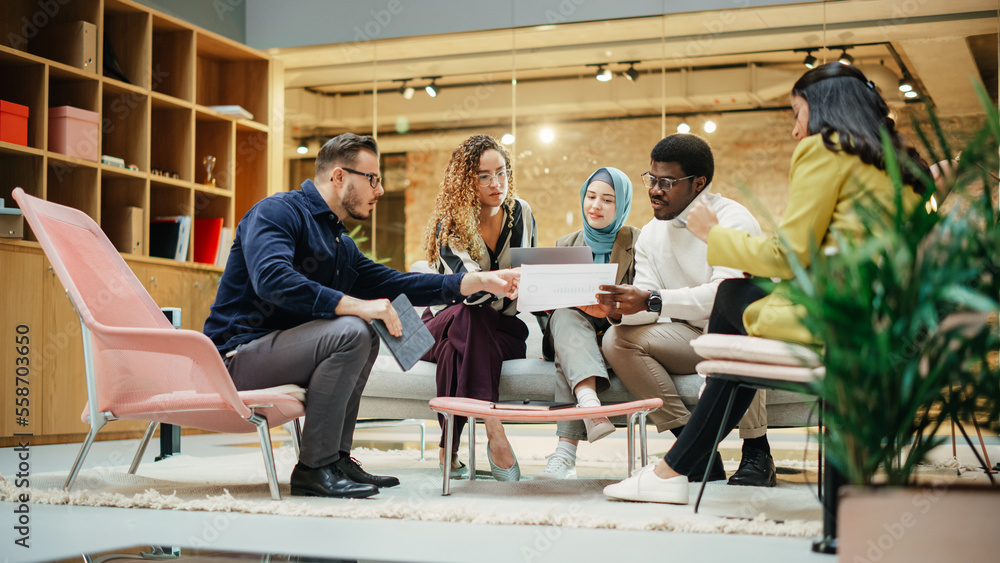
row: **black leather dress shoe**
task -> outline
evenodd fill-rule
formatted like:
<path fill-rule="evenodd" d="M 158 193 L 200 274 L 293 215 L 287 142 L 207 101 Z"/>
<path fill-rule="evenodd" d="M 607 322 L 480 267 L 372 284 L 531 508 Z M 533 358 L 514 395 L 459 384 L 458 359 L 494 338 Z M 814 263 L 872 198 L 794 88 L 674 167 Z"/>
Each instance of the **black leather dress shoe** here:
<path fill-rule="evenodd" d="M 365 498 L 378 493 L 378 489 L 375 485 L 358 483 L 347 477 L 339 468 L 332 464 L 319 468 L 310 468 L 298 463 L 293 469 L 290 480 L 292 495 L 343 498 Z"/>
<path fill-rule="evenodd" d="M 743 451 L 742 459 L 739 468 L 729 480 L 727 484 L 734 485 L 747 486 L 770 487 L 776 486 L 776 471 L 772 456 L 764 450 L 757 448 L 750 448 Z"/>
<path fill-rule="evenodd" d="M 381 488 L 385 488 L 397 486 L 401 483 L 398 478 L 390 476 L 378 476 L 368 473 L 362 469 L 360 463 L 355 459 L 348 455 L 341 454 L 341 457 L 333 465 L 340 469 L 348 478 L 357 483 L 368 484 Z"/>
<path fill-rule="evenodd" d="M 726 479 L 726 474 L 721 456 L 717 451 L 712 457 L 712 467 L 709 474 L 708 481 L 717 481 Z M 705 464 L 702 463 L 697 465 L 688 475 L 689 482 L 701 482 L 704 476 L 705 468 Z"/>

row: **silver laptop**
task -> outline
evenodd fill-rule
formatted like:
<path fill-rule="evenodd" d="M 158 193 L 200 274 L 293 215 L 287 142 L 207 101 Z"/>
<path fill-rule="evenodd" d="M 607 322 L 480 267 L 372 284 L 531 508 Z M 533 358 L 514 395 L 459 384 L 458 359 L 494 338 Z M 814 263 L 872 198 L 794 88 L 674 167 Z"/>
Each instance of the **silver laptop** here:
<path fill-rule="evenodd" d="M 515 247 L 510 249 L 511 267 L 519 267 L 525 264 L 593 264 L 593 255 L 589 246 L 561 246 L 559 247 Z"/>

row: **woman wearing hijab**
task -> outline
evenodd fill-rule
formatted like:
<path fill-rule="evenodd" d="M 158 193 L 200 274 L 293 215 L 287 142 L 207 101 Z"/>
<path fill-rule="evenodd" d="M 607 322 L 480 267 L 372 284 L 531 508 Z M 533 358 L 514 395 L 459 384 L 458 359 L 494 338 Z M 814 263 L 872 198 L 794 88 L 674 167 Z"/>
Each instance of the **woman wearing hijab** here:
<path fill-rule="evenodd" d="M 561 402 L 575 401 L 579 407 L 601 406 L 597 393 L 609 387 L 609 376 L 601 349 L 601 339 L 610 324 L 600 306 L 596 306 L 559 309 L 552 312 L 543 337 L 543 351 L 546 357 L 554 359 L 557 368 L 555 400 Z M 634 244 L 640 232 L 638 228 L 624 225 L 629 215 L 632 196 L 632 184 L 624 173 L 615 168 L 605 167 L 594 172 L 582 186 L 580 192 L 583 229 L 557 239 L 556 246 L 589 246 L 597 263 L 614 263 L 618 264 L 616 284 L 630 284 L 635 276 Z M 557 429 L 559 441 L 544 470 L 535 475 L 535 479 L 562 479 L 575 477 L 576 448 L 579 441 L 583 439 L 593 442 L 614 432 L 614 425 L 605 417 L 579 421 L 559 421 Z"/>

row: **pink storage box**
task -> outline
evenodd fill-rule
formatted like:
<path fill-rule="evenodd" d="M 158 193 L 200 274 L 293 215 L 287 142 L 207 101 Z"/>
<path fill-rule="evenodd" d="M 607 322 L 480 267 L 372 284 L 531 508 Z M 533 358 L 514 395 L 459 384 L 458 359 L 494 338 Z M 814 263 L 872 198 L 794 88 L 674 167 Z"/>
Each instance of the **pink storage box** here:
<path fill-rule="evenodd" d="M 49 108 L 48 136 L 49 134 L 48 146 L 49 150 L 70 156 L 99 162 L 100 142 L 98 131 L 98 113 L 70 106 L 61 106 Z"/>
<path fill-rule="evenodd" d="M 12 143 L 27 146 L 27 128 L 29 113 L 29 107 L 2 100 L 0 100 L 0 141 Z"/>

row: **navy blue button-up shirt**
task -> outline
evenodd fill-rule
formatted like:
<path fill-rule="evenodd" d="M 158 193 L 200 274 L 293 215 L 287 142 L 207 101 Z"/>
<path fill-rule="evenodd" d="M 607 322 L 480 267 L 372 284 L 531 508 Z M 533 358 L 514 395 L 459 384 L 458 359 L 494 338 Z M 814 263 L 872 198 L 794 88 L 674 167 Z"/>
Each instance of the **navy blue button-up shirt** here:
<path fill-rule="evenodd" d="M 311 180 L 306 180 L 299 191 L 280 193 L 261 200 L 245 215 L 236 230 L 232 247 L 211 312 L 203 329 L 222 353 L 274 331 L 292 328 L 309 321 L 336 317 L 335 310 L 344 294 L 361 299 L 394 298 L 404 292 L 415 306 L 458 302 L 462 297 L 460 293 L 461 274 L 451 275 L 404 273 L 374 262 L 363 255 L 349 236 L 346 228 L 319 193 Z"/>

